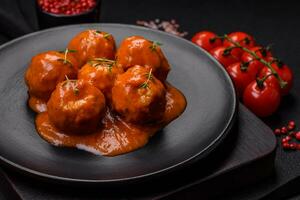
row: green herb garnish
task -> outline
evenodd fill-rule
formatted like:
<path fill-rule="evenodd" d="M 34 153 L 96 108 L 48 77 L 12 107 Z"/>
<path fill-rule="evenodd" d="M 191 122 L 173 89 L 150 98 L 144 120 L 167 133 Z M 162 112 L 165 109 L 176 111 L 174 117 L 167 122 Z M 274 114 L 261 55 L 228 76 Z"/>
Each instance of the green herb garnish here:
<path fill-rule="evenodd" d="M 147 73 L 145 74 L 147 78 L 145 82 L 140 85 L 139 87 L 142 88 L 146 89 L 149 88 L 149 83 L 152 79 L 153 81 L 152 67 L 149 72 L 150 73 Z"/>
<path fill-rule="evenodd" d="M 152 43 L 150 47 L 148 47 L 152 50 L 150 51 L 156 51 L 156 49 L 158 46 L 162 46 L 162 43 L 156 41 L 152 41 Z"/>
<path fill-rule="evenodd" d="M 62 62 L 64 63 L 62 64 L 69 64 L 72 68 L 73 65 L 67 58 L 68 53 L 73 53 L 77 51 L 75 50 L 73 50 L 66 48 L 65 51 L 59 51 L 59 53 L 64 53 L 64 58 L 62 59 L 60 58 L 56 60 Z"/>
<path fill-rule="evenodd" d="M 105 64 L 105 66 L 107 66 L 110 73 L 112 70 L 112 68 L 116 62 L 116 61 L 104 58 L 95 58 L 89 61 L 89 62 L 93 67 L 102 66 L 100 65 Z"/>

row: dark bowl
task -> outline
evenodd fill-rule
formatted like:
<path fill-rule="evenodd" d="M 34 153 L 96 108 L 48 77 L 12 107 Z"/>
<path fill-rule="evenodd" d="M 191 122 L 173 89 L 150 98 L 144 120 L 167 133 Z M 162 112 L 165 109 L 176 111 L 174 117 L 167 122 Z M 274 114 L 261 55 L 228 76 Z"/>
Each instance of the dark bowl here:
<path fill-rule="evenodd" d="M 36 1 L 36 7 L 38 20 L 39 28 L 43 29 L 51 27 L 73 24 L 90 23 L 97 22 L 99 21 L 100 11 L 101 0 L 96 0 L 96 6 L 91 9 L 87 11 L 77 14 L 72 15 L 60 14 L 56 14 L 44 11 L 41 8 L 38 4 L 37 0 Z"/>

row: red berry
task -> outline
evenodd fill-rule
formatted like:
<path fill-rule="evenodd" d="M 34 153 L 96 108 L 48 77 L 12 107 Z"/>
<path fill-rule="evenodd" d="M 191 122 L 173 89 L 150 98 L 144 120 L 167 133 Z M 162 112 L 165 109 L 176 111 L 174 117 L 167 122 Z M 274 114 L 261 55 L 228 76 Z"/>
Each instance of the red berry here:
<path fill-rule="evenodd" d="M 294 121 L 292 120 L 288 122 L 288 128 L 289 130 L 293 130 L 294 129 L 296 125 Z"/>
<path fill-rule="evenodd" d="M 274 131 L 275 136 L 276 135 L 280 135 L 281 134 L 281 130 L 278 128 L 277 127 Z"/>
<path fill-rule="evenodd" d="M 294 126 L 291 126 L 290 123 L 287 127 L 288 130 L 290 131 L 294 129 Z"/>
<path fill-rule="evenodd" d="M 282 138 L 281 141 L 282 144 L 289 142 L 287 141 L 286 138 Z"/>
<path fill-rule="evenodd" d="M 297 148 L 297 144 L 295 143 L 290 143 L 289 145 L 290 149 L 296 150 L 295 149 Z"/>
<path fill-rule="evenodd" d="M 299 131 L 295 133 L 295 138 L 298 140 L 300 140 L 300 131 Z"/>
<path fill-rule="evenodd" d="M 285 136 L 287 137 L 282 138 L 282 143 L 288 143 L 288 140 L 289 142 L 292 138 L 289 136 Z"/>
<path fill-rule="evenodd" d="M 300 150 L 300 144 L 297 144 L 297 150 Z"/>
<path fill-rule="evenodd" d="M 288 131 L 286 127 L 282 127 L 281 129 L 281 133 L 284 134 L 286 134 Z"/>
<path fill-rule="evenodd" d="M 295 126 L 295 121 L 292 120 L 288 122 L 288 125 L 293 126 Z"/>
<path fill-rule="evenodd" d="M 285 149 L 289 149 L 290 147 L 289 143 L 282 143 L 282 147 Z"/>

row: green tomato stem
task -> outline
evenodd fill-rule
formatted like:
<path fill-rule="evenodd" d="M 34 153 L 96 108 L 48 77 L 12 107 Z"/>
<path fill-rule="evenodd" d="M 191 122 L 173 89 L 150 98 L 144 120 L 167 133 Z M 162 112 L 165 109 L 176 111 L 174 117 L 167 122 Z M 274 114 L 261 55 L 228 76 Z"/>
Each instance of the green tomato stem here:
<path fill-rule="evenodd" d="M 271 70 L 272 75 L 274 75 L 276 79 L 277 79 L 279 83 L 281 88 L 284 88 L 287 84 L 288 83 L 283 80 L 282 79 L 273 67 L 272 67 L 270 62 L 268 62 L 262 58 L 261 58 L 254 52 L 247 48 L 240 45 L 239 43 L 232 40 L 225 34 L 222 38 L 223 38 L 231 43 L 237 47 L 240 48 L 244 51 L 248 53 L 254 57 L 254 58 L 262 63 Z"/>

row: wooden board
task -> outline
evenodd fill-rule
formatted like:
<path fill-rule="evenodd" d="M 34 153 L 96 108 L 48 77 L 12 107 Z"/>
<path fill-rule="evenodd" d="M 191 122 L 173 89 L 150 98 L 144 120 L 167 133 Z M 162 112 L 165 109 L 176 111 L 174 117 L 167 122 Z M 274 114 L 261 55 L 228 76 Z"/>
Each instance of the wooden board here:
<path fill-rule="evenodd" d="M 237 122 L 233 130 L 223 144 L 218 147 L 212 154 L 205 159 L 191 167 L 175 173 L 169 174 L 156 180 L 148 180 L 145 184 L 131 185 L 125 188 L 74 188 L 71 186 L 58 186 L 31 179 L 11 171 L 5 170 L 6 177 L 12 185 L 9 189 L 1 188 L 7 194 L 13 193 L 13 190 L 24 199 L 86 199 L 97 199 L 101 198 L 110 199 L 120 198 L 137 199 L 159 199 L 163 198 L 180 199 L 184 198 L 189 199 L 200 196 L 204 199 L 230 192 L 243 186 L 262 179 L 272 174 L 274 165 L 274 154 L 276 145 L 276 141 L 271 129 L 269 128 L 242 105 L 240 104 L 239 109 L 239 113 Z"/>

